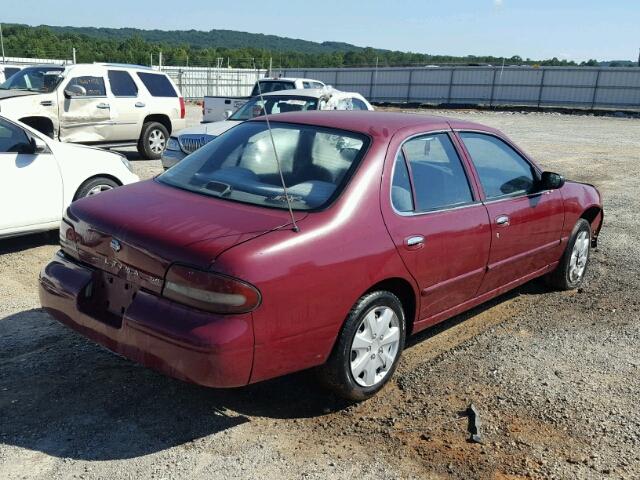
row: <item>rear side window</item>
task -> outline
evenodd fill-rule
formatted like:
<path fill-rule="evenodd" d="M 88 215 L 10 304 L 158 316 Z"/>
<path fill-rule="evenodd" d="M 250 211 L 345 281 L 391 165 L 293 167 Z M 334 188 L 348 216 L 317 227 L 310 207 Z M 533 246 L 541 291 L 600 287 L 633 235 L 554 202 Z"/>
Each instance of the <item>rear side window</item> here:
<path fill-rule="evenodd" d="M 352 100 L 353 110 L 368 110 L 367 106 L 363 101 L 359 99 L 354 97 Z"/>
<path fill-rule="evenodd" d="M 108 75 L 111 91 L 115 97 L 137 97 L 138 89 L 134 81 L 128 72 L 124 71 L 109 70 Z"/>
<path fill-rule="evenodd" d="M 479 175 L 482 186 L 488 199 L 530 193 L 535 189 L 535 174 L 532 166 L 511 147 L 503 141 L 491 135 L 467 132 L 462 132 L 460 135 Z"/>
<path fill-rule="evenodd" d="M 141 72 L 136 73 L 151 95 L 155 97 L 176 97 L 178 96 L 174 88 L 166 75 L 160 74 Z"/>
<path fill-rule="evenodd" d="M 411 212 L 414 210 L 414 206 L 408 168 L 402 151 L 400 151 L 397 156 L 395 161 L 391 193 L 392 203 L 395 209 L 400 212 Z"/>
<path fill-rule="evenodd" d="M 415 211 L 424 212 L 459 206 L 473 202 L 473 198 L 467 177 L 461 162 L 449 137 L 445 132 L 440 134 L 426 135 L 409 140 L 402 146 L 402 152 L 409 166 L 415 192 Z M 394 173 L 394 183 L 397 177 Z"/>
<path fill-rule="evenodd" d="M 104 79 L 102 77 L 86 76 L 80 76 L 71 79 L 68 84 L 66 88 L 73 86 L 78 86 L 84 88 L 84 95 L 79 95 L 81 98 L 82 96 L 97 97 L 106 96 L 106 92 Z"/>

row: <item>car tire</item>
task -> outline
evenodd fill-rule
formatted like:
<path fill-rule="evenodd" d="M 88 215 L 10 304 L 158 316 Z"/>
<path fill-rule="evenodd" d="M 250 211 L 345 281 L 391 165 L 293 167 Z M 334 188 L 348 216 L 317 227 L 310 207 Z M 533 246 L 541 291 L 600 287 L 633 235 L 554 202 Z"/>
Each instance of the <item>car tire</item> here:
<path fill-rule="evenodd" d="M 160 159 L 169 138 L 169 133 L 167 129 L 163 124 L 156 122 L 148 122 L 143 125 L 140 137 L 137 146 L 138 153 L 145 159 L 153 160 L 156 159 Z"/>
<path fill-rule="evenodd" d="M 119 186 L 120 185 L 110 178 L 104 177 L 95 177 L 84 182 L 79 188 L 74 197 L 74 201 L 88 196 L 92 196 L 105 191 L 110 190 Z"/>
<path fill-rule="evenodd" d="M 329 359 L 319 370 L 323 383 L 341 397 L 351 401 L 362 401 L 372 396 L 382 389 L 392 376 L 396 369 L 404 346 L 406 331 L 406 325 L 403 307 L 398 297 L 387 291 L 375 291 L 362 296 L 351 310 L 345 321 Z"/>
<path fill-rule="evenodd" d="M 583 280 L 587 269 L 590 256 L 591 232 L 591 227 L 588 221 L 584 219 L 580 219 L 575 225 L 559 264 L 556 269 L 545 277 L 547 284 L 559 290 L 570 290 L 579 287 Z"/>

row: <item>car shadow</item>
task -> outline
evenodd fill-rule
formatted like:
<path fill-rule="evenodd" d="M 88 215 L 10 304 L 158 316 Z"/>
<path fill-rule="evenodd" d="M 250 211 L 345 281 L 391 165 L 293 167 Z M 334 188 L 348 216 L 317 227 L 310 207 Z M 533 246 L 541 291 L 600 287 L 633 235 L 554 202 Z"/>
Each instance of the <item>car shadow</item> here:
<path fill-rule="evenodd" d="M 252 421 L 251 417 L 263 417 L 279 419 L 313 418 L 344 409 L 350 404 L 320 388 L 314 371 L 307 371 L 236 389 L 210 389 L 174 380 L 115 355 L 92 343 L 58 323 L 40 308 L 17 313 L 0 320 L 0 410 L 2 414 L 0 439 L 3 443 L 43 452 L 56 457 L 89 460 L 108 460 L 134 458 L 192 442 Z M 508 298 L 524 293 L 543 293 L 545 288 L 535 282 L 418 334 L 409 343 L 409 347 L 450 328 Z"/>
<path fill-rule="evenodd" d="M 43 246 L 54 246 L 59 244 L 59 235 L 58 230 L 52 230 L 52 231 L 29 234 L 12 237 L 0 240 L 0 255 L 14 253 L 33 248 Z"/>

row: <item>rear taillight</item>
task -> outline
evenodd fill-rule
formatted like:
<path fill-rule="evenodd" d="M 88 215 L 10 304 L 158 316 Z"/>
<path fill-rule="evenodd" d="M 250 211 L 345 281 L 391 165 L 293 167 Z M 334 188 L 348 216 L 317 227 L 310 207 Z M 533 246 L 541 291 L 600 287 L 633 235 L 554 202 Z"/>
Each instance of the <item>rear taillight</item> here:
<path fill-rule="evenodd" d="M 185 102 L 183 97 L 179 97 L 180 109 L 180 118 L 183 119 L 185 118 L 186 112 Z"/>
<path fill-rule="evenodd" d="M 259 291 L 253 286 L 241 280 L 217 273 L 208 272 L 181 265 L 172 265 L 167 274 L 162 294 L 165 297 L 180 303 L 211 312 L 223 314 L 237 314 L 250 312 L 259 306 L 261 299 Z"/>

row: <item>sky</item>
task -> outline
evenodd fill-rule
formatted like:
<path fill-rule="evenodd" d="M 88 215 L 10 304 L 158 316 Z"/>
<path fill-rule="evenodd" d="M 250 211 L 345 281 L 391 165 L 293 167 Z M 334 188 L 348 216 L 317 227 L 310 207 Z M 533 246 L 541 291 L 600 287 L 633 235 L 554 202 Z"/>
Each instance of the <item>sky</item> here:
<path fill-rule="evenodd" d="M 518 56 L 539 59 L 556 57 L 581 61 L 593 58 L 600 60 L 637 59 L 640 45 L 640 0 L 359 0 L 283 1 L 247 0 L 233 1 L 205 0 L 157 1 L 139 0 L 107 0 L 103 2 L 79 2 L 75 0 L 0 0 L 0 22 L 15 23 L 107 27 L 134 27 L 148 29 L 178 30 L 193 29 L 197 30 L 226 29 L 270 34 L 315 41 L 340 41 L 362 46 L 433 54 Z"/>

